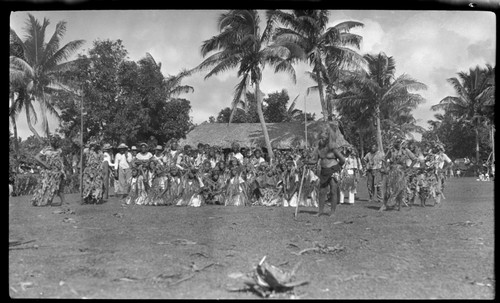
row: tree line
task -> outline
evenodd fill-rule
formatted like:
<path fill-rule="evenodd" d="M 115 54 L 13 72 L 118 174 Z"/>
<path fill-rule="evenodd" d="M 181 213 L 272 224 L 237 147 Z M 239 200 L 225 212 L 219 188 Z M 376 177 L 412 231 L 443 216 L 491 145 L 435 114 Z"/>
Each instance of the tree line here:
<path fill-rule="evenodd" d="M 423 140 L 440 140 L 449 149 L 454 147 L 460 132 L 475 131 L 476 158 L 480 157 L 479 150 L 487 150 L 482 142 L 485 127 L 494 133 L 494 67 L 478 68 L 448 80 L 455 88 L 457 96 L 448 96 L 431 109 L 445 112 L 442 120 L 431 122 L 432 128 L 427 131 L 419 125 L 411 112 L 426 101 L 416 92 L 426 89 L 426 85 L 406 74 L 396 77 L 396 59 L 382 52 L 377 54 L 359 54 L 362 37 L 350 31 L 365 25 L 356 21 L 344 21 L 330 27 L 329 12 L 325 10 L 267 10 L 262 28 L 260 14 L 255 10 L 230 10 L 221 14 L 217 22 L 219 34 L 201 42 L 200 51 L 204 59 L 198 66 L 165 76 L 161 73 L 161 65 L 148 53 L 137 62 L 129 59 L 127 51 L 119 40 L 96 40 L 87 52 L 78 54 L 76 60 L 66 61 L 84 44 L 83 40 L 73 40 L 60 48 L 60 42 L 66 31 L 66 21 L 57 22 L 55 31 L 47 42 L 44 35 L 50 20 L 44 19 L 41 23 L 28 13 L 24 41 L 14 30 L 10 29 L 10 115 L 14 139 L 14 149 L 19 151 L 15 118 L 24 111 L 29 127 L 37 139 L 43 140 L 32 125 L 39 120 L 33 106 L 36 102 L 40 105 L 43 129 L 46 136 L 50 134 L 46 114 L 50 112 L 59 119 L 60 124 L 56 132 L 62 136 L 69 149 L 79 150 L 82 104 L 84 117 L 83 141 L 102 140 L 112 143 L 147 141 L 153 138 L 158 142 L 165 142 L 173 138 L 182 138 L 194 125 L 189 115 L 191 108 L 190 101 L 179 96 L 195 91 L 192 86 L 182 84 L 183 80 L 196 73 L 203 72 L 207 78 L 236 69 L 238 79 L 230 106 L 221 109 L 217 117 L 209 117 L 209 123 L 260 123 L 268 150 L 272 151 L 266 126 L 269 122 L 304 121 L 304 113 L 295 108 L 299 95 L 291 101 L 286 89 L 266 94 L 260 90 L 263 68 L 269 66 L 276 72 L 286 72 L 290 77 L 291 85 L 296 83 L 295 64 L 305 62 L 311 67 L 307 73 L 316 84 L 308 88 L 307 94 L 319 94 L 322 120 L 339 122 L 348 141 L 363 152 L 366 146 L 376 143 L 381 151 L 397 138 L 410 137 L 416 132 L 422 134 Z M 315 120 L 315 115 L 307 114 L 307 120 Z M 466 153 L 456 151 L 457 156 Z"/>

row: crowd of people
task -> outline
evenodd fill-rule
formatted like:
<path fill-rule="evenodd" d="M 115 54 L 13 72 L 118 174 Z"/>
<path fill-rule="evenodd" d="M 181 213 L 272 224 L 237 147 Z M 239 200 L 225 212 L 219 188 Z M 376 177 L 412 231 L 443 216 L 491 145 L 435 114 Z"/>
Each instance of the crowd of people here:
<path fill-rule="evenodd" d="M 438 205 L 444 197 L 444 173 L 452 162 L 444 152 L 443 146 L 437 144 L 424 152 L 414 142 L 399 140 L 392 144 L 386 153 L 379 151 L 376 145 L 363 157 L 359 157 L 356 149 L 350 146 L 339 147 L 334 144 L 331 135 L 327 130 L 319 135 L 317 144 L 307 149 L 275 150 L 273 160 L 269 161 L 260 148 L 241 148 L 238 143 L 233 143 L 229 151 L 216 146 L 200 144 L 195 148 L 187 145 L 181 149 L 176 141 L 152 147 L 145 143 L 130 147 L 123 143 L 114 148 L 109 144 L 89 143 L 84 151 L 83 190 L 83 203 L 101 203 L 110 197 L 110 187 L 114 187 L 114 194 L 126 204 L 153 205 L 200 206 L 206 204 L 233 206 L 306 206 L 319 207 L 318 215 L 322 214 L 325 204 L 330 203 L 333 213 L 337 204 L 344 203 L 350 205 L 355 204 L 358 184 L 361 176 L 366 174 L 370 202 L 379 202 L 381 211 L 390 208 L 414 205 L 418 196 L 422 207 L 431 196 Z M 51 205 L 56 194 L 64 201 L 61 185 L 65 174 L 56 140 L 51 142 L 51 146 L 42 150 L 36 158 L 43 169 L 38 188 L 32 199 L 32 204 L 36 206 Z"/>

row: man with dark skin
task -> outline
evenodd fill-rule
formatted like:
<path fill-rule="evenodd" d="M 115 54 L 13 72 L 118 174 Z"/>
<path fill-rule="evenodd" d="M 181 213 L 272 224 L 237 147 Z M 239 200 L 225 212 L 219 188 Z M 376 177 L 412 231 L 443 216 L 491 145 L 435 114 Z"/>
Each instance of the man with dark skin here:
<path fill-rule="evenodd" d="M 317 141 L 314 146 L 314 150 L 312 154 L 312 159 L 307 163 L 314 165 L 319 161 L 320 166 L 319 199 L 319 208 L 317 216 L 322 215 L 326 203 L 328 199 L 332 207 L 328 215 L 330 216 L 334 213 L 340 197 L 339 184 L 338 185 L 341 168 L 345 161 L 344 157 L 336 147 L 335 142 L 335 135 L 332 129 L 326 125 L 320 132 Z"/>

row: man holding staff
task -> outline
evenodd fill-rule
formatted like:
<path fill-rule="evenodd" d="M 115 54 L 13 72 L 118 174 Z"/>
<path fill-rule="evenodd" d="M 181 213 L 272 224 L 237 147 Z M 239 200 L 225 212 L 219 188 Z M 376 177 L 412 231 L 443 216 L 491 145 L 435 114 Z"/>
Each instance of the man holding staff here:
<path fill-rule="evenodd" d="M 312 156 L 308 164 L 313 165 L 319 161 L 320 166 L 319 199 L 319 208 L 317 216 L 323 214 L 325 203 L 329 200 L 331 207 L 330 216 L 334 213 L 340 198 L 339 181 L 341 168 L 345 161 L 345 158 L 337 148 L 335 141 L 336 137 L 334 132 L 327 123 L 322 129 L 319 134 L 317 142 L 314 145 L 314 149 Z"/>

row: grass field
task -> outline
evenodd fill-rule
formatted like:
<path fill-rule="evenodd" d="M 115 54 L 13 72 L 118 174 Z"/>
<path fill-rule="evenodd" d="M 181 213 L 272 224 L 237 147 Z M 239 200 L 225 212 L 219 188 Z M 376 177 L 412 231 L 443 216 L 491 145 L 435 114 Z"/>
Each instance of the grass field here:
<path fill-rule="evenodd" d="M 354 205 L 340 205 L 333 217 L 314 217 L 315 208 L 300 208 L 298 218 L 293 218 L 294 208 L 204 206 L 199 208 L 154 206 L 122 206 L 119 200 L 113 197 L 101 205 L 78 205 L 78 195 L 68 195 L 68 204 L 58 207 L 31 207 L 28 196 L 9 198 L 9 239 L 34 242 L 9 247 L 9 295 L 14 298 L 202 298 L 238 299 L 259 298 L 252 292 L 229 292 L 227 288 L 242 286 L 234 274 L 251 272 L 264 255 L 269 263 L 288 271 L 300 262 L 296 274 L 298 280 L 308 280 L 309 284 L 294 288 L 294 295 L 299 298 L 366 299 L 404 298 L 419 299 L 439 298 L 450 299 L 493 299 L 495 295 L 494 254 L 494 182 L 477 182 L 474 178 L 448 179 L 445 191 L 446 199 L 437 207 L 404 207 L 399 211 L 377 212 L 380 204 L 368 202 L 364 179 L 358 187 L 359 199 Z M 332 254 L 306 253 L 301 255 L 293 254 L 305 248 L 313 247 L 316 243 L 332 246 L 341 245 L 343 250 Z M 75 212 L 57 213 L 69 209 Z"/>

